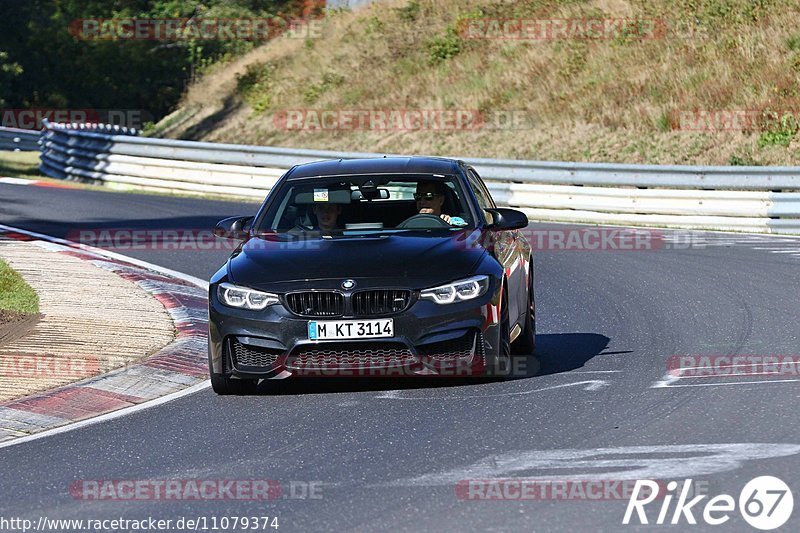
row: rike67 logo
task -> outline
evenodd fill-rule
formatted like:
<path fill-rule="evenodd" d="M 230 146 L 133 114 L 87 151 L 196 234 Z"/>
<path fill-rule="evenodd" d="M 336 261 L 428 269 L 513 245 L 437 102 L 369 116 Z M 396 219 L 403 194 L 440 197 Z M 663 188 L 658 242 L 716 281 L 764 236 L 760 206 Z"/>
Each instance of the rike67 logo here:
<path fill-rule="evenodd" d="M 701 516 L 705 523 L 713 526 L 725 524 L 736 510 L 737 502 L 732 495 L 722 494 L 712 497 L 701 506 L 701 502 L 709 495 L 703 494 L 689 499 L 692 492 L 692 479 L 686 479 L 681 486 L 675 481 L 669 482 L 666 487 L 666 494 L 659 494 L 659 483 L 649 480 L 637 480 L 623 519 L 623 524 L 637 524 L 675 525 L 684 523 L 692 525 L 697 524 L 696 513 Z M 788 485 L 778 478 L 771 476 L 760 476 L 748 482 L 741 491 L 738 498 L 738 510 L 744 520 L 751 526 L 760 530 L 773 530 L 785 524 L 791 516 L 793 509 L 793 495 Z M 649 518 L 645 508 L 658 499 L 661 503 L 657 518 L 652 523 L 652 512 Z M 677 500 L 673 509 L 672 504 L 677 495 Z"/>

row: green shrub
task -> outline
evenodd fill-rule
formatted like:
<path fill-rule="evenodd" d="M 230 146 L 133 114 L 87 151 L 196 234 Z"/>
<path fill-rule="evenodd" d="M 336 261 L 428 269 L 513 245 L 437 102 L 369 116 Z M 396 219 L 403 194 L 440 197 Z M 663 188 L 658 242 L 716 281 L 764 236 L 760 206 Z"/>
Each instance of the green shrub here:
<path fill-rule="evenodd" d="M 672 130 L 673 118 L 670 112 L 662 112 L 656 119 L 655 124 L 658 131 L 663 132 L 667 132 Z"/>
<path fill-rule="evenodd" d="M 800 34 L 796 34 L 787 39 L 786 43 L 787 47 L 791 51 L 796 52 L 800 52 Z"/>
<path fill-rule="evenodd" d="M 395 8 L 395 12 L 397 13 L 399 19 L 404 22 L 412 22 L 416 21 L 421 11 L 421 3 L 417 0 L 411 0 L 407 5 L 399 8 Z"/>
<path fill-rule="evenodd" d="M 344 76 L 333 72 L 326 72 L 323 76 L 321 82 L 318 84 L 309 85 L 304 92 L 304 98 L 307 103 L 312 104 L 318 100 L 320 96 L 332 88 L 341 85 L 344 81 Z"/>
<path fill-rule="evenodd" d="M 446 30 L 444 35 L 435 37 L 428 41 L 426 45 L 429 57 L 430 64 L 437 64 L 452 58 L 460 53 L 462 46 L 462 40 L 454 26 L 450 26 Z"/>
<path fill-rule="evenodd" d="M 267 63 L 256 63 L 247 66 L 245 73 L 237 76 L 237 91 L 256 113 L 261 113 L 269 108 L 271 103 L 270 92 L 272 75 L 275 69 L 274 65 Z"/>
<path fill-rule="evenodd" d="M 366 20 L 365 25 L 364 31 L 367 36 L 376 35 L 374 34 L 381 35 L 385 27 L 384 23 L 381 19 L 376 16 L 373 16 Z"/>
<path fill-rule="evenodd" d="M 796 134 L 800 128 L 797 119 L 789 113 L 782 117 L 778 123 L 772 123 L 767 125 L 765 129 L 760 135 L 758 142 L 759 149 L 768 146 L 779 146 L 788 147 Z"/>
<path fill-rule="evenodd" d="M 760 166 L 759 162 L 753 158 L 751 154 L 747 153 L 740 156 L 736 154 L 732 154 L 729 158 L 729 165 L 734 166 Z"/>

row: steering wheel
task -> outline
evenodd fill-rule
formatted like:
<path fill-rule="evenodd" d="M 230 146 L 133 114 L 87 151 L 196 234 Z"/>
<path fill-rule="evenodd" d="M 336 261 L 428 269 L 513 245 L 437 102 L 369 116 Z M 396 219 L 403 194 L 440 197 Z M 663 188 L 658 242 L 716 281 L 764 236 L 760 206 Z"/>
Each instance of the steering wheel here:
<path fill-rule="evenodd" d="M 424 229 L 451 228 L 450 224 L 438 216 L 431 214 L 417 214 L 408 218 L 396 226 L 399 229 Z"/>

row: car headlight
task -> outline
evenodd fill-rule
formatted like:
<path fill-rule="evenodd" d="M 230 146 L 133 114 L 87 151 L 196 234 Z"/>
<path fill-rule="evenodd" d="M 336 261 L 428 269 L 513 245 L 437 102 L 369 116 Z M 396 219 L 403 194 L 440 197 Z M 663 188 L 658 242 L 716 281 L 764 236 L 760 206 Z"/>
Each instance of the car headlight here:
<path fill-rule="evenodd" d="M 221 283 L 217 289 L 217 294 L 220 301 L 224 304 L 231 307 L 238 308 L 256 310 L 262 310 L 271 305 L 278 303 L 279 299 L 277 295 L 270 293 L 263 292 L 248 288 L 238 286 L 228 283 Z"/>
<path fill-rule="evenodd" d="M 431 300 L 438 304 L 448 304 L 460 301 L 475 299 L 485 294 L 489 286 L 489 277 L 483 275 L 469 278 L 453 282 L 445 285 L 423 290 L 420 294 L 421 298 Z"/>

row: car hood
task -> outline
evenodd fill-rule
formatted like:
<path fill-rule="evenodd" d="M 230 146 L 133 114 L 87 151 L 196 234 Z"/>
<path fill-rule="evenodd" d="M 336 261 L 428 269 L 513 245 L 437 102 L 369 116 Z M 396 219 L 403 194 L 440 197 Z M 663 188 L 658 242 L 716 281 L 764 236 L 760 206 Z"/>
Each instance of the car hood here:
<path fill-rule="evenodd" d="M 341 237 L 294 240 L 284 235 L 273 235 L 249 239 L 230 259 L 228 273 L 230 280 L 234 283 L 260 289 L 277 291 L 310 288 L 339 288 L 344 279 L 357 279 L 359 288 L 374 286 L 402 286 L 420 288 L 473 275 L 476 265 L 486 252 L 482 246 L 467 246 L 469 232 L 458 232 L 443 236 L 397 235 Z"/>

